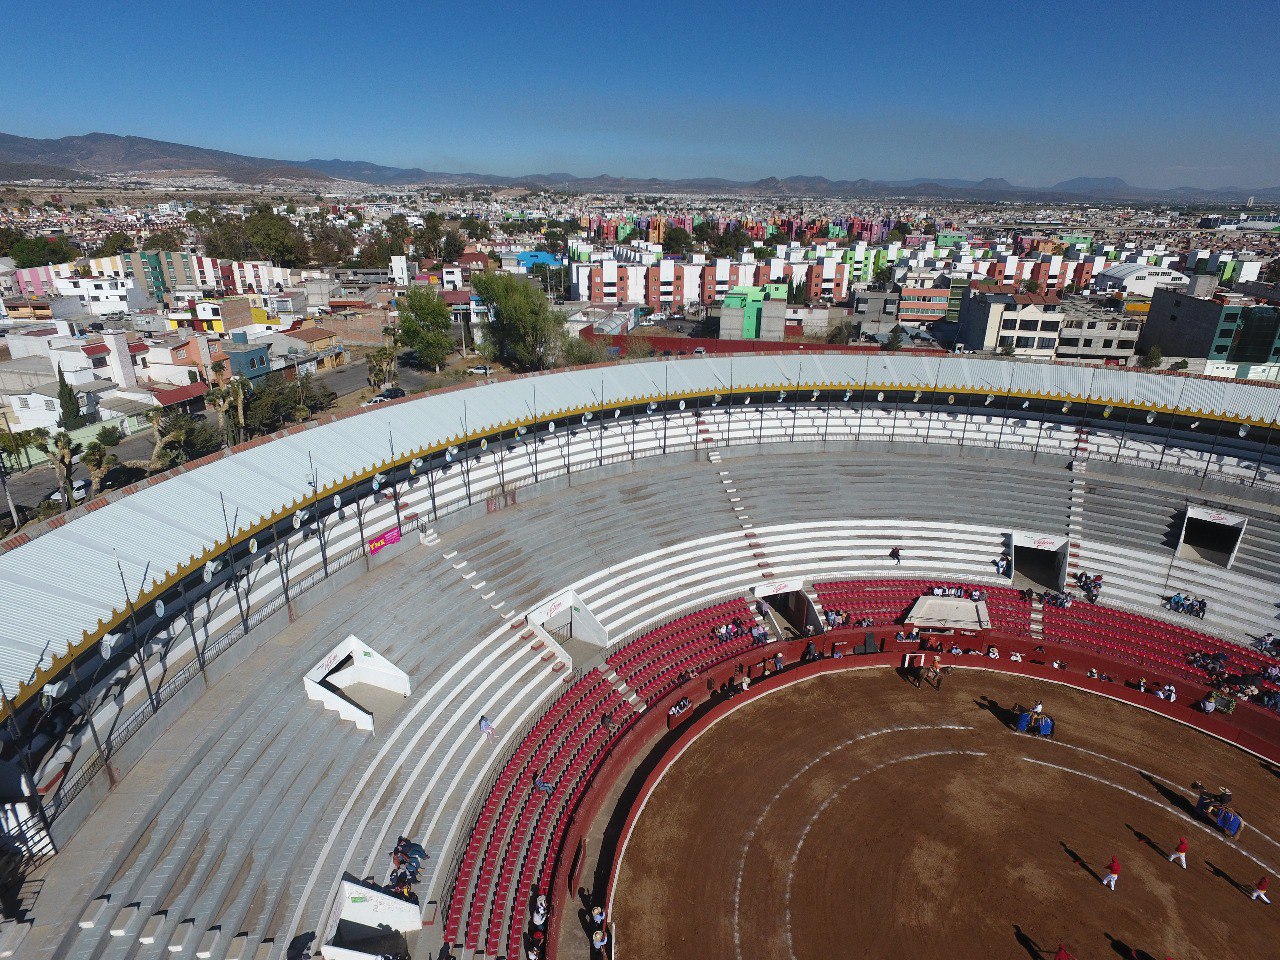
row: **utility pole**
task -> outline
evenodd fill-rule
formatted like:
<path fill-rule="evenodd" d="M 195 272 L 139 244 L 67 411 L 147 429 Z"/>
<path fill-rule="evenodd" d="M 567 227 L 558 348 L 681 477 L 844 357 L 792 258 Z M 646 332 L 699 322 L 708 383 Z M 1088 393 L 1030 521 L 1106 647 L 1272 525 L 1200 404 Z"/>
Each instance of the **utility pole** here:
<path fill-rule="evenodd" d="M 0 486 L 2 486 L 7 506 L 13 522 L 15 533 L 21 524 L 8 484 L 9 469 L 0 457 Z M 15 437 L 5 409 L 0 403 L 0 416 L 3 420 L 9 440 L 9 446 L 12 456 L 16 459 L 18 455 L 18 450 Z"/>

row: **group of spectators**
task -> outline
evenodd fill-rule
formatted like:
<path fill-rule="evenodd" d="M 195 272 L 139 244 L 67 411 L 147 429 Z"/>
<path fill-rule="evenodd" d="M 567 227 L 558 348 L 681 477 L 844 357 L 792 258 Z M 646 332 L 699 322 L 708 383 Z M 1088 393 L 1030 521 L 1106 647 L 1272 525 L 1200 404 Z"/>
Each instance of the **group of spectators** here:
<path fill-rule="evenodd" d="M 824 609 L 823 616 L 827 629 L 830 630 L 853 627 L 866 628 L 873 626 L 873 620 L 867 616 L 854 621 L 849 613 L 843 610 L 831 609 Z"/>
<path fill-rule="evenodd" d="M 1244 699 L 1280 713 L 1280 691 L 1269 688 L 1280 683 L 1280 666 L 1271 663 L 1266 669 L 1240 673 L 1233 672 L 1228 654 L 1221 650 L 1213 653 L 1197 652 L 1188 658 L 1190 664 L 1208 673 L 1208 681 L 1212 689 L 1198 705 L 1206 712 L 1213 712 L 1217 708 L 1215 693 L 1232 700 Z"/>
<path fill-rule="evenodd" d="M 1083 591 L 1090 603 L 1097 603 L 1102 587 L 1103 579 L 1102 574 L 1090 575 L 1084 571 L 1079 571 L 1075 578 L 1077 586 Z"/>
<path fill-rule="evenodd" d="M 769 635 L 767 629 L 762 625 L 757 623 L 748 628 L 740 618 L 736 618 L 731 622 L 719 625 L 713 629 L 712 636 L 717 642 L 727 643 L 749 634 L 755 645 L 761 645 L 769 643 Z"/>
<path fill-rule="evenodd" d="M 419 905 L 419 900 L 412 888 L 418 883 L 420 868 L 428 855 L 421 845 L 404 836 L 399 836 L 396 845 L 389 854 L 392 864 L 388 882 L 384 888 L 385 892 L 415 905 Z"/>
<path fill-rule="evenodd" d="M 1197 617 L 1203 620 L 1206 612 L 1207 602 L 1202 598 L 1198 599 L 1189 594 L 1185 595 L 1179 592 L 1173 595 L 1165 601 L 1165 605 L 1170 611 L 1182 613 Z"/>
<path fill-rule="evenodd" d="M 544 952 L 546 939 L 546 930 L 550 909 L 549 901 L 546 895 L 535 889 L 535 897 L 533 909 L 530 919 L 530 927 L 526 934 L 526 954 L 527 960 L 541 960 Z"/>
<path fill-rule="evenodd" d="M 1074 599 L 1070 594 L 1058 591 L 1046 591 L 1042 596 L 1042 601 L 1045 605 L 1068 609 L 1072 606 Z M 1026 591 L 1029 592 L 1034 594 L 1034 591 Z"/>
<path fill-rule="evenodd" d="M 1147 681 L 1145 677 L 1140 677 L 1137 682 L 1137 689 L 1139 693 L 1145 693 L 1152 692 L 1157 697 L 1172 703 L 1177 701 L 1177 694 L 1175 686 L 1171 683 L 1166 683 L 1162 685 L 1148 685 Z"/>
<path fill-rule="evenodd" d="M 966 598 L 974 602 L 979 602 L 987 599 L 987 595 L 976 587 L 970 588 L 959 586 L 950 587 L 939 585 L 935 585 L 927 590 L 924 595 L 938 597 Z"/>

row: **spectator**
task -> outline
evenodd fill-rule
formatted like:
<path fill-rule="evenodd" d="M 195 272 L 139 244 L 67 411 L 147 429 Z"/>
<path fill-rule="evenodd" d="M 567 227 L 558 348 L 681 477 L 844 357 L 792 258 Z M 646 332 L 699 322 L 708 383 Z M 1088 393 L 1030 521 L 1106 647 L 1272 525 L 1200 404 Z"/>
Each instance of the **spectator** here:
<path fill-rule="evenodd" d="M 535 928 L 541 929 L 545 927 L 547 921 L 549 909 L 547 898 L 545 895 L 539 894 L 535 902 L 535 907 L 532 917 L 532 921 Z"/>
<path fill-rule="evenodd" d="M 894 546 L 889 552 L 890 559 L 894 561 L 895 564 L 900 565 L 901 563 L 901 551 L 898 546 Z"/>

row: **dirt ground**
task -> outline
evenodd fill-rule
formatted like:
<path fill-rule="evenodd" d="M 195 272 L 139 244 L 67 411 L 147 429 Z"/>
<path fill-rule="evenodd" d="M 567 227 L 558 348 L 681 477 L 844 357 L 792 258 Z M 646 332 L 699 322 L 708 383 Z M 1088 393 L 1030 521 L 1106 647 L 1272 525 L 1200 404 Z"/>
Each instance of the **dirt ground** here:
<path fill-rule="evenodd" d="M 1280 900 L 1280 843 L 1280 773 L 1253 757 L 1188 728 L 1131 707 L 1051 684 L 976 670 L 953 674 L 940 692 L 913 689 L 887 669 L 825 674 L 745 703 L 705 732 L 669 769 L 650 797 L 623 853 L 613 900 L 616 959 L 653 958 L 824 960 L 833 957 L 926 960 L 1051 958 L 1061 941 L 1079 959 L 1121 957 L 1191 960 L 1280 956 L 1280 907 L 1248 899 L 1253 883 L 1265 873 L 1273 878 L 1272 900 Z M 1189 785 L 1195 779 L 1231 788 L 1248 826 L 1234 843 L 1193 818 Z M 1011 706 L 1037 699 L 1059 723 L 1055 742 L 1016 733 L 1006 726 Z M 1112 854 L 1123 864 L 1116 892 L 1104 889 L 1100 879 Z M 1166 858 L 1183 835 L 1191 843 L 1186 871 Z"/>

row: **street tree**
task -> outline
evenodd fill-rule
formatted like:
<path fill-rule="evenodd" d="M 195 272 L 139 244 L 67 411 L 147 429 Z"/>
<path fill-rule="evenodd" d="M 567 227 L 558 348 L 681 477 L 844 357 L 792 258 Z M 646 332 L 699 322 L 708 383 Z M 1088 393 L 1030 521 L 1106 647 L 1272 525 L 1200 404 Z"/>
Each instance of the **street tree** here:
<path fill-rule="evenodd" d="M 368 382 L 373 386 L 383 386 L 394 381 L 396 374 L 396 363 L 397 351 L 392 347 L 380 347 L 369 352 L 365 359 L 368 370 Z"/>
<path fill-rule="evenodd" d="M 94 257 L 113 257 L 122 253 L 131 252 L 135 249 L 134 241 L 130 235 L 122 231 L 113 231 L 104 238 L 102 243 L 94 252 Z"/>
<path fill-rule="evenodd" d="M 60 413 L 58 425 L 65 430 L 74 430 L 84 425 L 85 418 L 81 411 L 79 398 L 66 379 L 65 375 L 59 365 L 58 374 L 58 398 Z"/>
<path fill-rule="evenodd" d="M 486 273 L 473 274 L 472 285 L 475 291 L 490 308 L 486 329 L 485 348 L 492 357 L 517 370 L 526 371 L 546 369 L 554 359 L 564 324 L 564 316 L 552 311 L 544 294 L 536 285 L 508 273 Z"/>
<path fill-rule="evenodd" d="M 108 473 L 119 463 L 118 457 L 109 451 L 108 447 L 95 439 L 86 445 L 80 457 L 80 463 L 88 471 L 91 484 L 91 493 L 95 496 L 101 492 L 103 481 Z"/>
<path fill-rule="evenodd" d="M 664 253 L 676 256 L 685 256 L 693 249 L 694 243 L 693 236 L 682 227 L 669 223 L 663 235 L 662 245 Z"/>
<path fill-rule="evenodd" d="M 444 234 L 441 246 L 441 259 L 447 262 L 456 262 L 466 251 L 466 242 L 457 229 L 450 229 Z"/>
<path fill-rule="evenodd" d="M 415 352 L 419 365 L 429 366 L 438 372 L 454 348 L 451 319 L 451 307 L 430 288 L 423 286 L 413 286 L 396 299 L 396 304 L 399 311 L 398 342 L 403 346 Z"/>

